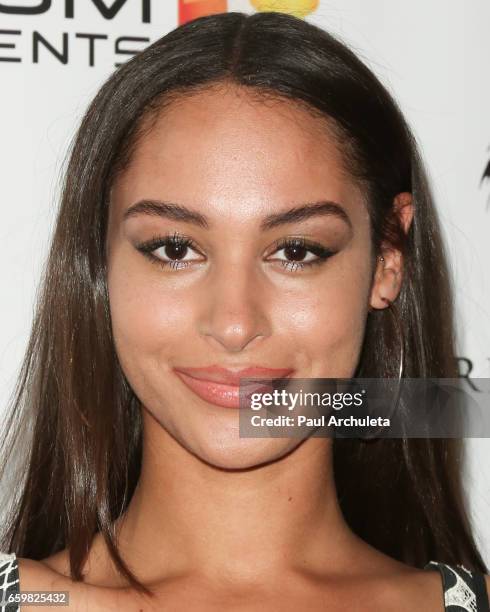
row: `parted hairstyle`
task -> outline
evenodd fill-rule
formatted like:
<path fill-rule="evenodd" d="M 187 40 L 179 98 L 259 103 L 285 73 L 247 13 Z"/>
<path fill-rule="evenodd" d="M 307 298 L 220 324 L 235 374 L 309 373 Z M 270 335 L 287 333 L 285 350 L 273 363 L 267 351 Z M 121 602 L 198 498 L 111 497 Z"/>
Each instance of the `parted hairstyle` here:
<path fill-rule="evenodd" d="M 132 587 L 151 594 L 119 556 L 113 523 L 126 509 L 140 475 L 142 451 L 142 407 L 121 370 L 113 342 L 106 279 L 105 247 L 110 189 L 117 174 L 127 167 L 137 142 L 165 106 L 213 85 L 238 85 L 258 98 L 287 100 L 302 107 L 332 126 L 349 175 L 363 187 L 370 218 L 373 258 L 385 243 L 400 249 L 404 256 L 404 279 L 396 302 L 404 334 L 399 336 L 387 309 L 369 312 L 356 376 L 397 377 L 401 341 L 405 352 L 404 377 L 457 378 L 451 281 L 437 214 L 417 144 L 395 101 L 369 68 L 339 40 L 312 23 L 278 12 L 247 14 L 232 12 L 202 17 L 174 29 L 120 67 L 105 81 L 85 114 L 71 146 L 53 238 L 40 285 L 32 330 L 17 384 L 8 407 L 0 475 L 8 490 L 14 490 L 0 548 L 37 561 L 69 546 L 71 579 L 83 580 L 81 568 L 95 532 L 101 531 L 116 566 Z M 473 535 L 462 482 L 463 450 L 461 439 L 333 439 L 334 476 L 340 505 L 349 527 L 370 545 L 411 566 L 422 567 L 431 559 L 488 573 Z M 400 192 L 412 193 L 415 218 L 405 235 L 393 211 L 393 198 Z M 7 480 L 15 477 L 15 487 Z"/>

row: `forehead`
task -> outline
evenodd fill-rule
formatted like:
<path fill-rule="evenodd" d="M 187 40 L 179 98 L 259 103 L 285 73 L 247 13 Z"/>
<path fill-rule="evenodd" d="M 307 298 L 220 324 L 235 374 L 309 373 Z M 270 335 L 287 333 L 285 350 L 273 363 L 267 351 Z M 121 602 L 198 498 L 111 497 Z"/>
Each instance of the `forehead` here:
<path fill-rule="evenodd" d="M 205 206 L 217 215 L 250 211 L 251 206 L 258 215 L 278 206 L 283 208 L 297 201 L 326 199 L 339 200 L 351 199 L 356 188 L 344 167 L 342 157 L 332 130 L 326 120 L 315 116 L 293 101 L 263 97 L 239 87 L 223 86 L 212 88 L 177 99 L 164 108 L 144 131 L 133 152 L 129 166 L 118 178 L 113 189 L 116 205 L 123 210 L 138 198 L 158 198 L 181 202 L 197 208 Z"/>

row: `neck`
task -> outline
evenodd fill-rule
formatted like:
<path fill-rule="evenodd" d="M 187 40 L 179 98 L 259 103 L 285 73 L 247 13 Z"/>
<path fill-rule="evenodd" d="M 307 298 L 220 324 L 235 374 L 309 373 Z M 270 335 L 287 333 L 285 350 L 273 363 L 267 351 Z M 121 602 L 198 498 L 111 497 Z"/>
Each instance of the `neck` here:
<path fill-rule="evenodd" d="M 287 455 L 271 463 L 246 470 L 225 470 L 211 466 L 185 449 L 144 411 L 144 438 L 141 474 L 135 492 L 125 513 L 118 523 L 119 544 L 123 557 L 140 576 L 140 566 L 149 581 L 167 575 L 194 572 L 241 582 L 309 566 L 313 571 L 317 569 L 338 568 L 351 561 L 355 537 L 346 524 L 338 505 L 332 469 L 332 440 L 324 438 L 309 438 Z"/>

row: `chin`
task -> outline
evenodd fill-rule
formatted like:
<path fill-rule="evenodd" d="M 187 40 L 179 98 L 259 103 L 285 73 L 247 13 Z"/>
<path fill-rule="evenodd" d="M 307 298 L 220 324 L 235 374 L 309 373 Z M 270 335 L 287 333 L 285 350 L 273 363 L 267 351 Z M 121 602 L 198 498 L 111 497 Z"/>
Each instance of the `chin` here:
<path fill-rule="evenodd" d="M 277 461 L 286 456 L 300 445 L 303 440 L 299 438 L 247 438 L 227 437 L 216 435 L 211 438 L 194 440 L 181 440 L 181 444 L 197 458 L 211 466 L 224 470 L 243 470 L 256 468 Z"/>
<path fill-rule="evenodd" d="M 282 459 L 300 445 L 305 438 L 240 437 L 238 410 L 213 406 L 209 404 L 190 406 L 188 410 L 174 409 L 175 406 L 180 406 L 182 401 L 174 401 L 168 410 L 152 410 L 147 407 L 144 412 L 153 417 L 148 422 L 147 432 L 152 431 L 151 436 L 158 437 L 165 431 L 164 437 L 170 436 L 182 451 L 187 452 L 206 464 L 224 470 L 241 470 L 252 469 Z"/>

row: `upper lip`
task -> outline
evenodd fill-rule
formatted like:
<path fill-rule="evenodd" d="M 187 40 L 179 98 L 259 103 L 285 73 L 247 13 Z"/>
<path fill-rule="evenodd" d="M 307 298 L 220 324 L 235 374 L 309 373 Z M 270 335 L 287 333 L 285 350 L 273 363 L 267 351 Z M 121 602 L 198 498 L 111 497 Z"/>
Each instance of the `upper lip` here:
<path fill-rule="evenodd" d="M 177 372 L 181 372 L 197 379 L 209 381 L 236 386 L 239 386 L 241 378 L 261 378 L 274 379 L 286 377 L 294 371 L 292 368 L 272 368 L 257 366 L 250 366 L 239 369 L 237 368 L 227 368 L 220 366 L 215 365 L 207 367 L 178 367 L 174 368 Z"/>

